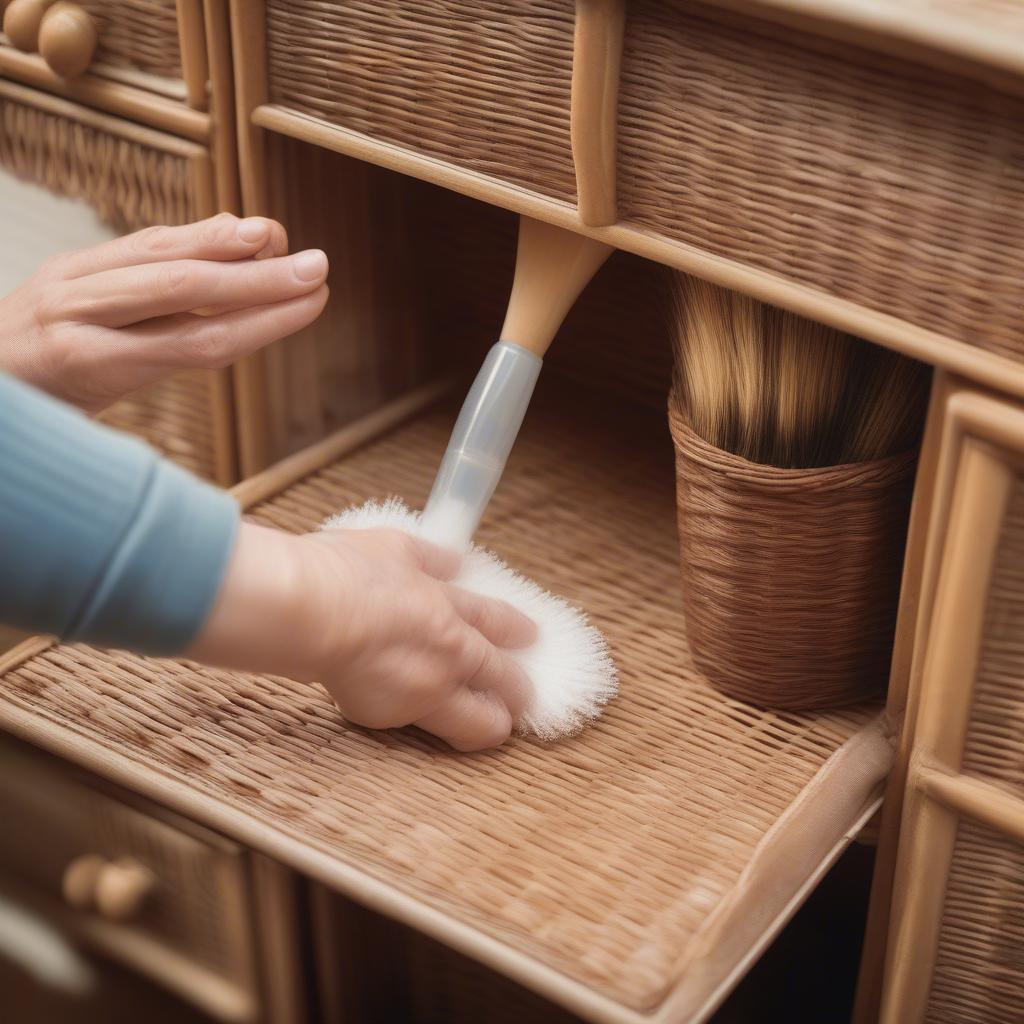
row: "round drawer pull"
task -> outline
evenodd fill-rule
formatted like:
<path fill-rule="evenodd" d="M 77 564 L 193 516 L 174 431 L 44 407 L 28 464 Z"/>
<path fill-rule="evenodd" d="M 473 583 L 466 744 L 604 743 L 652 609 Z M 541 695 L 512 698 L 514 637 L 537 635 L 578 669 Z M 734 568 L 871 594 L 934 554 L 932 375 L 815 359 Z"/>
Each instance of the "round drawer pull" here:
<path fill-rule="evenodd" d="M 83 7 L 65 0 L 60 0 L 44 12 L 38 32 L 39 51 L 52 71 L 63 78 L 73 78 L 79 76 L 89 68 L 97 45 L 97 33 L 93 19 Z"/>
<path fill-rule="evenodd" d="M 53 4 L 55 0 L 11 0 L 4 13 L 3 22 L 3 30 L 14 47 L 25 52 L 33 52 L 37 51 L 41 22 L 48 8 Z"/>
<path fill-rule="evenodd" d="M 112 921 L 125 921 L 137 915 L 156 884 L 155 875 L 133 858 L 123 857 L 112 861 L 97 854 L 86 854 L 76 858 L 69 863 L 63 874 L 62 889 L 65 900 L 70 906 L 80 910 L 94 910 Z"/>
<path fill-rule="evenodd" d="M 137 915 L 157 882 L 152 873 L 137 861 L 126 857 L 106 864 L 99 873 L 95 888 L 95 904 L 100 914 L 113 921 L 125 921 Z"/>
<path fill-rule="evenodd" d="M 70 862 L 63 873 L 62 890 L 65 901 L 71 906 L 81 911 L 93 908 L 96 883 L 100 873 L 107 863 L 106 858 L 93 854 L 78 856 Z"/>

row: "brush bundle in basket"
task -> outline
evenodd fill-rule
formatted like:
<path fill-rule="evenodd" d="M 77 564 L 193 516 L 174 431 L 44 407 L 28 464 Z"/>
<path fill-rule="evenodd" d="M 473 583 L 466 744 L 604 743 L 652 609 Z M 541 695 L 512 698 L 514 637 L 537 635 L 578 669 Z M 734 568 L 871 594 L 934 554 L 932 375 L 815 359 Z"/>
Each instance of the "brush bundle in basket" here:
<path fill-rule="evenodd" d="M 928 373 L 921 364 L 842 333 L 701 281 L 680 277 L 676 321 L 676 373 L 668 414 L 676 452 L 678 513 L 684 606 L 694 664 L 717 689 L 758 705 L 795 709 L 818 708 L 852 703 L 880 692 L 887 680 L 916 454 L 927 395 Z"/>

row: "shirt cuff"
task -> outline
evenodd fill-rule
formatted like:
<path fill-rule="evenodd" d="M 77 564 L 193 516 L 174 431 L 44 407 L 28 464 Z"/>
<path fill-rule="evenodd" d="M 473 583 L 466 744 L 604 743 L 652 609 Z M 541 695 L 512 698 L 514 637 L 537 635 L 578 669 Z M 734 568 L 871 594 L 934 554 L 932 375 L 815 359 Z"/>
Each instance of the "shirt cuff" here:
<path fill-rule="evenodd" d="M 196 478 L 170 462 L 155 460 L 136 512 L 83 610 L 64 638 L 157 655 L 176 655 L 188 647 L 205 623 L 221 587 L 234 546 L 240 520 L 240 509 L 231 495 Z"/>

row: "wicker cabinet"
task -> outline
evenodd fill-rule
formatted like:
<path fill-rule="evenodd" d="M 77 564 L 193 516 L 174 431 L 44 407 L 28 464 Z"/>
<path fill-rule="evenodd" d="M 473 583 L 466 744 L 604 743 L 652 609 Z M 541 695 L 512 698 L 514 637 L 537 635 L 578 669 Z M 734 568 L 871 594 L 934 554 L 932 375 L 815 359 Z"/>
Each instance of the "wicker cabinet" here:
<path fill-rule="evenodd" d="M 1023 702 L 1021 648 L 1024 625 L 1024 410 L 961 385 L 952 387 L 943 399 L 944 427 L 936 479 L 926 575 L 932 586 L 912 668 L 910 702 L 913 716 L 905 756 L 907 764 L 881 1019 L 886 1022 L 1017 1021 L 1024 992 L 1020 947 L 1024 926 L 1024 757 L 1021 752 Z"/>

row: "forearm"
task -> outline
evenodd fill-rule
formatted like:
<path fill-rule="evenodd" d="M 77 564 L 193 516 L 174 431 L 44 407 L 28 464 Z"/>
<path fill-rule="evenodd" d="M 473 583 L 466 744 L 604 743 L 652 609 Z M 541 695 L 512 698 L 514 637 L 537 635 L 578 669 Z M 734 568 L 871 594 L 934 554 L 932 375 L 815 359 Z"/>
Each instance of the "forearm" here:
<path fill-rule="evenodd" d="M 313 678 L 314 649 L 323 638 L 315 635 L 316 628 L 309 606 L 310 594 L 303 570 L 305 562 L 301 539 L 289 534 L 250 523 L 242 523 L 221 587 L 202 629 L 185 652 L 186 657 L 205 663 L 249 671 L 283 675 L 305 681 Z"/>
<path fill-rule="evenodd" d="M 0 622 L 72 639 L 160 654 L 178 653 L 191 642 L 206 619 L 218 591 L 234 544 L 239 514 L 233 500 L 163 460 L 139 442 L 105 428 L 24 385 L 0 375 Z"/>

